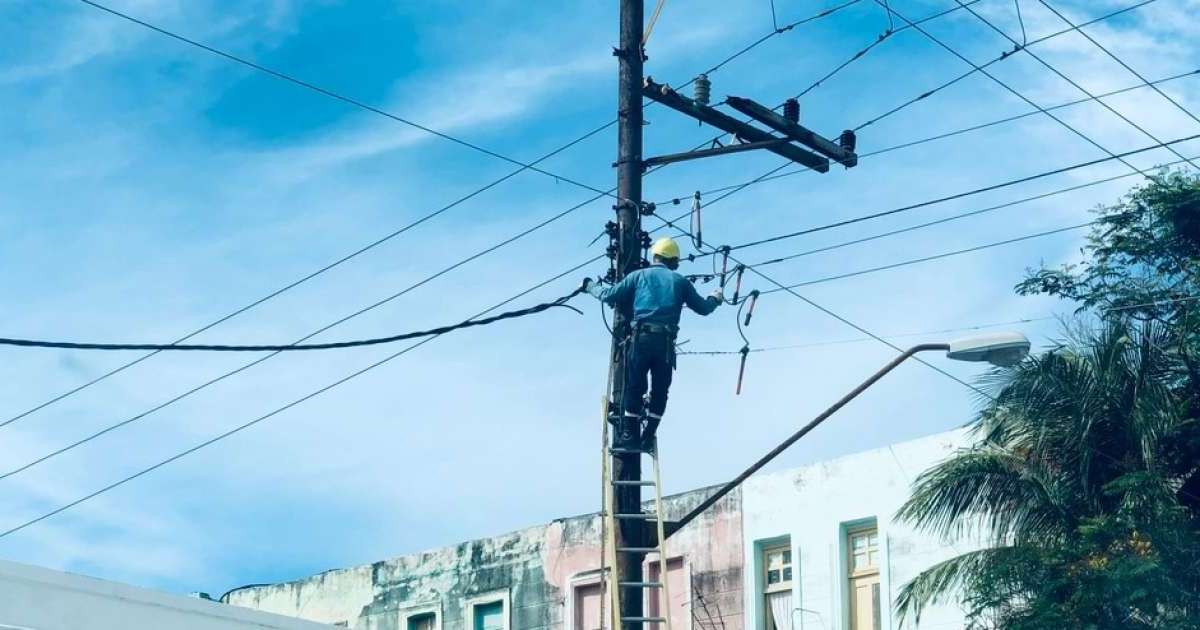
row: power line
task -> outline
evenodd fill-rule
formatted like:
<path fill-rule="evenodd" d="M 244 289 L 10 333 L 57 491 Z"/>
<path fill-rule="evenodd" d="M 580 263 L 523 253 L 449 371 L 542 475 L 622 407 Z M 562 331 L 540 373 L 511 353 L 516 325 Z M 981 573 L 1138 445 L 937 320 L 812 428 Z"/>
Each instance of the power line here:
<path fill-rule="evenodd" d="M 1045 0 L 1039 0 L 1039 2 L 1081 35 L 1140 80 L 1146 86 L 1152 89 L 1186 115 L 1200 124 L 1200 118 L 1172 97 L 1168 95 L 1137 71 L 1082 29 L 1086 24 L 1077 25 Z"/>
<path fill-rule="evenodd" d="M 287 404 L 211 438 L 197 444 L 183 451 L 72 501 L 8 529 L 0 533 L 1 539 L 72 508 L 150 473 L 211 445 L 230 437 L 307 401 L 323 394 L 361 375 L 371 371 L 439 337 L 431 336 L 415 343 L 365 367 L 353 372 Z M 481 317 L 578 270 L 602 258 L 598 256 L 523 291 L 468 318 L 468 320 Z"/>
<path fill-rule="evenodd" d="M 1090 187 L 1123 179 L 1137 175 L 1136 173 L 1128 173 L 1115 176 L 1103 178 L 1018 199 L 902 228 L 812 249 L 756 263 L 756 266 L 772 265 L 812 255 L 897 235 L 980 215 L 1002 209 Z M 1182 160 L 1161 165 L 1165 167 L 1180 164 Z"/>
<path fill-rule="evenodd" d="M 399 115 L 274 69 L 179 34 L 91 0 L 77 0 L 82 3 L 160 34 L 286 82 L 402 124 L 492 157 L 520 167 L 599 194 L 611 196 L 609 192 L 574 179 L 539 168 L 536 164 L 523 162 L 482 146 L 437 130 Z"/>
<path fill-rule="evenodd" d="M 1021 47 L 1019 43 L 988 19 L 969 7 L 964 7 L 968 12 L 1003 37 L 1011 42 L 1023 52 L 1096 102 L 1113 114 L 1147 137 L 1156 142 L 1161 141 L 1155 135 L 1104 101 L 1099 99 L 1088 90 L 1026 47 Z M 1200 171 L 1200 167 L 1184 156 L 1171 146 L 1166 148 L 1179 158 L 1185 161 L 1196 170 Z M 956 0 L 960 5 L 962 0 Z M 1078 30 L 1072 27 L 1072 31 Z"/>
<path fill-rule="evenodd" d="M 906 109 L 916 103 L 936 94 L 989 67 L 1012 56 L 1017 49 L 1032 46 L 1061 36 L 1071 32 L 1076 29 L 1067 28 L 1021 44 L 1017 48 L 1003 52 L 999 56 L 897 105 L 883 113 L 855 127 L 855 132 L 868 127 Z M 1157 1 L 1158 0 L 1143 0 L 1142 2 L 1113 11 L 1084 23 L 1080 27 L 1095 24 L 1134 10 Z M 957 8 L 965 8 L 974 2 L 959 3 Z M 1022 30 L 1024 34 L 1024 25 L 1022 19 Z M 1018 4 L 1018 16 L 1020 14 Z"/>
<path fill-rule="evenodd" d="M 297 340 L 294 344 L 299 344 L 341 324 L 386 304 L 452 271 L 535 232 L 596 200 L 596 196 L 561 212 L 516 234 L 455 263 L 403 289 L 324 326 Z M 130 424 L 139 421 L 152 414 L 228 378 L 247 370 L 280 354 L 282 350 L 275 350 L 270 353 L 209 380 L 169 399 L 145 411 L 99 430 L 74 442 L 0 475 L 0 479 L 4 479 L 76 448 Z"/>
<path fill-rule="evenodd" d="M 1051 320 L 1056 318 L 1049 316 L 1031 318 L 1025 318 L 1001 322 L 918 332 L 880 335 L 887 339 L 898 339 L 952 333 L 972 331 Z M 750 353 L 760 353 L 859 343 L 874 341 L 870 336 L 854 338 L 760 347 L 749 349 Z M 718 356 L 741 355 L 741 350 L 723 351 L 719 350 L 699 351 L 679 350 L 676 355 L 709 356 Z"/>
<path fill-rule="evenodd" d="M 805 287 L 879 272 L 952 257 L 1025 241 L 1076 230 L 1095 225 L 1094 221 L 1026 235 L 958 250 L 936 254 L 836 275 L 829 276 L 762 291 L 759 294 L 764 295 L 795 288 Z"/>
<path fill-rule="evenodd" d="M 256 307 L 373 249 L 504 182 L 527 170 L 522 166 L 428 214 L 324 266 L 309 274 L 278 289 L 222 317 L 175 340 L 177 345 Z M 7 426 L 126 370 L 154 356 L 159 351 L 154 351 L 121 365 L 73 388 L 63 392 L 0 423 L 0 428 Z M 724 59 L 705 72 L 711 74 L 775 36 L 801 25 L 826 18 L 863 0 L 850 0 L 842 4 L 826 9 L 806 18 L 797 20 L 783 28 L 768 34 Z M 553 150 L 534 160 L 531 164 L 538 164 L 604 131 L 616 123 L 614 119 Z M 107 11 L 136 22 L 137 19 Z M 604 193 L 609 194 L 615 191 L 615 187 Z M 157 28 L 145 23 L 146 28 Z"/>
<path fill-rule="evenodd" d="M 775 242 L 892 215 L 1000 189 L 1055 175 L 1160 148 L 1165 145 L 1181 143 L 1200 138 L 1200 133 L 1194 135 L 1125 152 L 1112 157 L 1100 158 L 997 183 L 892 209 L 851 218 L 797 231 L 764 238 L 728 247 L 729 251 L 737 250 Z M 694 257 L 714 255 L 711 251 Z M 681 215 L 673 220 L 677 221 L 688 215 Z M 744 186 L 750 186 L 753 182 L 747 182 Z"/>
<path fill-rule="evenodd" d="M 0 345 L 24 347 L 84 350 L 126 351 L 133 350 L 187 351 L 249 352 L 264 352 L 305 351 L 343 349 L 389 344 L 410 339 L 440 335 L 464 328 L 489 325 L 500 321 L 532 315 L 556 307 L 565 307 L 582 314 L 582 312 L 566 305 L 568 301 L 582 293 L 584 289 L 580 288 L 575 291 L 554 300 L 523 309 L 503 313 L 484 319 L 463 321 L 457 324 L 383 337 L 349 341 L 309 344 L 263 345 L 177 344 L 161 344 L 143 343 L 131 344 L 67 342 L 9 338 L 0 338 Z"/>
<path fill-rule="evenodd" d="M 894 145 L 870 152 L 859 154 L 860 160 L 881 155 L 895 151 L 976 131 L 1039 115 L 1041 111 L 1031 111 L 955 130 Z M 806 167 L 801 167 L 796 170 L 778 174 L 772 174 L 781 169 L 775 169 L 771 175 L 755 178 L 752 183 L 760 183 L 789 177 L 811 171 Z M 1151 82 L 1157 85 L 1189 77 L 1200 75 L 1200 68 L 1164 77 Z M 1047 107 L 1048 112 L 1090 102 L 1092 98 L 1083 98 Z M 1145 85 L 1139 84 L 1096 95 L 1100 98 L 1126 93 L 1146 87 Z M 746 183 L 738 183 L 702 191 L 701 195 L 711 195 L 742 187 Z M 659 205 L 677 203 L 678 199 L 662 200 Z"/>
<path fill-rule="evenodd" d="M 1090 144 L 1101 150 L 1110 156 L 1118 159 L 1132 170 L 1139 172 L 1148 177 L 1142 170 L 1131 164 L 1091 138 L 1033 101 L 963 55 L 955 49 L 933 35 L 919 25 L 914 27 L 927 38 L 969 65 L 976 69 L 1009 92 L 1022 100 Z M 889 7 L 888 9 L 903 21 L 907 23 L 912 23 L 904 15 Z M 879 4 L 882 0 L 874 0 Z M 955 0 L 962 6 L 960 0 Z M 970 8 L 964 7 L 970 12 Z"/>

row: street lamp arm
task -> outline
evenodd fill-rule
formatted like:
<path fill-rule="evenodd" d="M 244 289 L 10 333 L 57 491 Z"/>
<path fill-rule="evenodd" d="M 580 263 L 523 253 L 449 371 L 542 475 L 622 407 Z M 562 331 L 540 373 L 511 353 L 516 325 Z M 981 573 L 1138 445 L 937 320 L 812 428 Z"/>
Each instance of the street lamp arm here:
<path fill-rule="evenodd" d="M 666 535 L 669 536 L 683 527 L 701 514 L 784 451 L 902 363 L 917 353 L 928 351 L 950 351 L 950 344 L 940 343 L 927 343 L 913 346 L 895 358 L 773 449 L 743 472 L 706 499 L 677 521 L 668 523 Z"/>

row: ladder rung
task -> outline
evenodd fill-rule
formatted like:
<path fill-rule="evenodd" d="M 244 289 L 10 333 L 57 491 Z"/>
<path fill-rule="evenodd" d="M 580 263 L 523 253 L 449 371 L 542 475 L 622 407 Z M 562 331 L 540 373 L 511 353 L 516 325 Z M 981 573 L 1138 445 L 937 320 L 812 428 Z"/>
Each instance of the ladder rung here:
<path fill-rule="evenodd" d="M 621 622 L 631 622 L 654 623 L 666 623 L 666 619 L 663 617 L 622 617 Z"/>
<path fill-rule="evenodd" d="M 654 486 L 655 482 L 652 480 L 615 480 L 611 483 L 615 486 Z"/>
<path fill-rule="evenodd" d="M 660 551 L 658 547 L 620 547 L 615 551 L 619 552 L 638 553 L 651 553 Z"/>
<path fill-rule="evenodd" d="M 620 454 L 631 454 L 635 453 L 642 454 L 650 454 L 654 451 L 637 448 L 617 447 L 609 448 L 609 453 Z"/>
<path fill-rule="evenodd" d="M 620 582 L 619 586 L 626 588 L 662 588 L 662 582 Z"/>
<path fill-rule="evenodd" d="M 649 513 L 618 513 L 613 515 L 617 519 L 644 520 L 657 520 L 657 514 Z"/>

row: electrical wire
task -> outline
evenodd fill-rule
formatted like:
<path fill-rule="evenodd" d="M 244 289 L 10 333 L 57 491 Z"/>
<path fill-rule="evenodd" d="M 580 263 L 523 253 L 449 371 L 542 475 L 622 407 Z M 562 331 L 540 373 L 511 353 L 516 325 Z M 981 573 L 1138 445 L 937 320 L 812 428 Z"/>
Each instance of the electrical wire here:
<path fill-rule="evenodd" d="M 91 0 L 76 0 L 81 3 L 178 41 L 283 81 L 388 119 L 514 165 L 593 192 L 616 197 L 607 191 L 559 174 L 542 169 L 534 163 L 526 163 L 469 141 L 459 138 L 354 98 L 339 93 L 239 56 L 192 39 Z"/>
<path fill-rule="evenodd" d="M 521 167 L 382 237 L 268 294 L 177 339 L 173 343 L 181 343 L 256 307 L 371 250 L 524 172 L 527 168 Z M 119 366 L 0 422 L 1 429 L 141 363 L 159 352 L 154 351 Z M 770 33 L 726 58 L 707 70 L 705 74 L 712 74 L 734 60 L 752 50 L 774 36 L 803 24 L 816 21 L 834 14 L 864 0 L 851 0 L 791 23 L 782 30 Z M 602 132 L 616 124 L 616 118 L 598 127 L 534 160 L 531 164 L 538 164 Z M 140 23 L 125 14 L 113 14 Z M 147 28 L 156 29 L 149 24 L 141 24 Z M 606 194 L 614 192 L 616 187 L 609 189 Z"/>
<path fill-rule="evenodd" d="M 454 270 L 531 234 L 600 198 L 597 196 L 574 206 L 455 263 L 399 291 L 321 327 L 297 340 L 294 344 L 299 344 L 341 324 L 386 304 Z M 0 475 L 3 479 L 65 453 L 114 431 L 127 426 L 193 395 L 219 382 L 241 373 L 280 354 L 279 349 L 224 373 L 179 394 L 145 411 L 103 428 L 58 449 Z M 602 255 L 592 260 L 601 259 Z"/>
<path fill-rule="evenodd" d="M 1004 188 L 1083 168 L 1160 148 L 1165 145 L 1174 144 L 1200 139 L 1200 133 L 1194 135 L 1125 152 L 1114 157 L 1099 158 L 1010 180 L 887 210 L 829 223 L 814 227 L 755 240 L 727 247 L 733 251 L 780 241 L 861 222 L 901 213 Z M 693 259 L 713 255 L 713 251 L 694 255 Z M 681 215 L 672 221 L 677 221 L 685 215 Z M 745 184 L 747 186 L 756 182 L 752 181 Z"/>
<path fill-rule="evenodd" d="M 133 344 L 68 342 L 9 338 L 0 338 L 0 345 L 21 347 L 116 351 L 143 350 L 178 351 L 259 352 L 269 351 L 274 352 L 328 350 L 383 345 L 416 338 L 439 335 L 465 328 L 489 325 L 500 321 L 532 315 L 556 307 L 568 308 L 582 315 L 582 312 L 567 305 L 568 301 L 582 293 L 584 289 L 580 288 L 552 301 L 514 311 L 505 312 L 489 318 L 464 321 L 456 324 L 384 337 L 348 341 L 308 344 L 270 345 L 174 344 L 137 343 Z"/>
<path fill-rule="evenodd" d="M 1022 35 L 1022 46 L 1028 46 L 1028 38 L 1025 25 L 1023 18 L 1019 0 L 1013 0 Z"/>
<path fill-rule="evenodd" d="M 226 439 L 307 401 L 317 397 L 349 381 L 388 363 L 397 358 L 439 337 L 432 336 L 423 339 L 288 403 L 218 435 L 198 443 L 187 449 L 49 511 L 0 532 L 0 538 L 6 537 L 104 494 L 207 447 Z M 468 320 L 482 317 L 540 288 L 578 271 L 602 257 L 595 257 L 525 290 L 471 316 Z"/>
<path fill-rule="evenodd" d="M 935 254 L 855 271 L 782 286 L 772 289 L 761 291 L 762 296 L 790 289 L 805 287 L 904 267 L 926 262 L 934 261 L 1011 244 L 1076 230 L 1092 226 L 1095 221 L 1083 223 L 984 244 L 968 248 Z"/>
<path fill-rule="evenodd" d="M 1025 318 L 995 323 L 917 332 L 881 335 L 887 339 L 898 339 L 961 332 L 966 332 L 1052 320 L 1052 316 L 1032 318 Z M 859 337 L 855 338 L 752 348 L 749 352 L 754 353 L 772 352 L 838 345 L 842 345 L 874 341 L 872 337 Z M 676 355 L 709 356 L 725 356 L 741 354 L 741 350 L 698 350 L 696 351 L 679 351 Z"/>
<path fill-rule="evenodd" d="M 666 0 L 658 0 L 650 18 L 644 30 L 642 40 L 642 46 L 645 46 L 649 39 L 665 5 Z"/>
<path fill-rule="evenodd" d="M 983 69 L 991 66 L 1012 56 L 1016 49 L 1003 51 L 999 56 L 959 75 L 897 105 L 883 113 L 857 126 L 853 129 L 857 131 L 877 123 L 972 76 Z M 1158 0 L 1144 0 L 1138 3 L 1108 13 L 1084 23 L 1077 28 L 1102 22 L 1152 3 Z M 1019 48 L 1029 47 L 1061 36 L 1070 33 L 1076 29 L 1068 28 L 1044 36 L 1020 45 Z M 958 8 L 965 8 L 975 2 L 959 3 Z"/>
<path fill-rule="evenodd" d="M 1127 70 L 1142 82 L 1145 86 L 1149 87 L 1194 121 L 1200 124 L 1200 118 L 1172 97 L 1165 93 L 1138 71 L 1133 68 L 1090 35 L 1081 29 L 1086 23 L 1077 25 L 1057 9 L 1045 0 L 1038 1 L 1063 21 L 1107 55 Z"/>
<path fill-rule="evenodd" d="M 1097 98 L 1094 94 L 1062 72 L 1058 68 L 1046 61 L 1027 47 L 1023 47 L 1014 39 L 988 19 L 970 7 L 964 7 L 968 12 L 994 31 L 1012 43 L 1020 50 L 1035 60 L 1040 64 L 1093 100 L 1114 115 L 1147 137 L 1156 142 L 1161 141 L 1155 135 L 1104 101 Z M 1200 172 L 1200 167 L 1172 147 L 1166 148 L 1179 158 L 1184 160 L 1194 169 Z M 956 0 L 960 5 L 962 0 Z M 1072 28 L 1072 32 L 1079 29 Z"/>
<path fill-rule="evenodd" d="M 958 51 L 927 31 L 927 30 L 918 25 L 913 26 L 928 39 L 977 70 L 1010 93 L 1024 101 L 1029 105 L 1056 122 L 1061 126 L 1110 156 L 1120 161 L 1131 169 L 1140 173 L 1149 178 L 1146 173 L 1113 152 L 1076 128 L 1047 110 L 963 55 Z M 889 11 L 906 23 L 912 23 L 908 18 L 894 9 L 888 7 Z M 959 3 L 970 12 L 971 9 Z M 880 5 L 882 0 L 875 0 Z"/>

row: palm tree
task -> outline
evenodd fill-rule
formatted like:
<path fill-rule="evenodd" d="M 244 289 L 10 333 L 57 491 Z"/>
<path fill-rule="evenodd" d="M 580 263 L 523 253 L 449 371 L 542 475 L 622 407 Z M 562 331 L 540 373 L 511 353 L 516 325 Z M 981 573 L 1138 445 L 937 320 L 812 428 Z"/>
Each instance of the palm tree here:
<path fill-rule="evenodd" d="M 981 384 L 990 393 L 972 428 L 978 441 L 922 474 L 897 518 L 944 538 L 982 536 L 986 546 L 930 567 L 903 587 L 895 603 L 902 621 L 919 621 L 924 606 L 956 598 L 965 608 L 973 627 L 1032 628 L 1195 628 L 1200 617 L 1200 516 L 1195 496 L 1180 497 L 1184 484 L 1196 474 L 1200 440 L 1190 373 L 1180 351 L 1180 335 L 1157 323 L 1113 318 L 1093 327 L 1068 331 L 1066 342 L 1015 367 L 991 372 Z"/>

